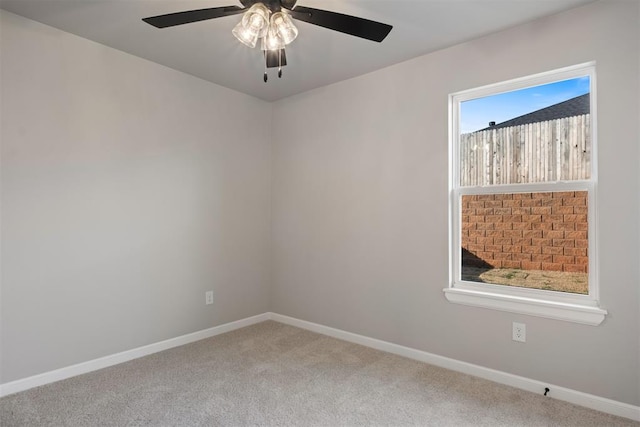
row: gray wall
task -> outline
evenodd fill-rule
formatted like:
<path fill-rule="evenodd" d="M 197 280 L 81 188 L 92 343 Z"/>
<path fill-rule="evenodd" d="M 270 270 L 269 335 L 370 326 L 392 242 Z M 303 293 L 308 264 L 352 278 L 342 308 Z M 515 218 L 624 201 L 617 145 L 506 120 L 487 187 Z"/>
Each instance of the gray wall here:
<path fill-rule="evenodd" d="M 639 3 L 605 1 L 479 39 L 351 80 L 269 104 L 1 11 L 1 154 L 2 250 L 0 382 L 6 382 L 192 332 L 269 310 L 636 405 L 640 404 L 639 176 Z M 602 305 L 611 312 L 601 327 L 593 327 L 449 304 L 441 293 L 447 282 L 447 97 L 448 93 L 591 60 L 598 60 L 599 192 L 598 216 Z M 528 324 L 526 345 L 509 340 L 513 320 Z M 215 289 L 214 307 L 203 305 L 204 290 Z M 274 128 L 269 139 L 270 123 L 287 123 Z"/>
<path fill-rule="evenodd" d="M 271 150 L 269 135 L 271 119 L 270 104 L 2 11 L 1 125 L 2 281 L 0 382 L 7 382 L 269 311 L 270 248 Z M 214 306 L 204 306 L 204 291 L 214 290 Z"/>
<path fill-rule="evenodd" d="M 639 232 L 639 105 L 639 3 L 634 1 L 596 3 L 444 50 L 373 73 L 274 103 L 274 123 L 288 123 L 273 129 L 273 278 L 272 311 L 287 315 L 632 404 L 640 405 Z M 447 191 L 447 117 L 449 93 L 593 60 L 597 61 L 599 172 L 598 215 L 601 303 L 611 313 L 602 325 L 595 327 L 451 304 L 446 301 L 441 290 L 448 284 Z M 511 321 L 527 323 L 527 344 L 511 342 Z"/>

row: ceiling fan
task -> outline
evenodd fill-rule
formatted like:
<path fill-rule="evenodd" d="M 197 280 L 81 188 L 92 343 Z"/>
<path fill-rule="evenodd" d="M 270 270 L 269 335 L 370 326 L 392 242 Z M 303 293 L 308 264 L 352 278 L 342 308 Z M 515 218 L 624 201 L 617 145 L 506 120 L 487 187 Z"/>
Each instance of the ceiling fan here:
<path fill-rule="evenodd" d="M 293 23 L 291 18 L 354 36 L 377 42 L 382 42 L 391 30 L 392 26 L 362 18 L 329 11 L 301 6 L 296 6 L 297 0 L 239 0 L 244 7 L 235 6 L 228 6 L 200 9 L 173 13 L 144 18 L 143 21 L 158 28 L 163 28 L 244 13 L 242 19 L 235 27 L 232 32 L 238 40 L 249 47 L 254 48 L 260 39 L 265 62 L 264 82 L 268 81 L 267 68 L 278 68 L 278 77 L 282 77 L 282 67 L 286 65 L 285 46 L 292 42 L 298 35 L 298 30 Z"/>

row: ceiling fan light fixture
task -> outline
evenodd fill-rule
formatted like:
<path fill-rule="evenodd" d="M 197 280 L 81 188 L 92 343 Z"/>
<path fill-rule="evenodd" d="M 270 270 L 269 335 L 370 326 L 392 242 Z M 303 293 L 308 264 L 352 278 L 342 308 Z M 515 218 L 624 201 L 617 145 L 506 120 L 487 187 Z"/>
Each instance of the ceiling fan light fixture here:
<path fill-rule="evenodd" d="M 298 35 L 298 30 L 293 23 L 289 15 L 283 12 L 276 12 L 271 15 L 269 28 L 274 30 L 277 35 L 281 38 L 285 45 L 287 45 L 294 41 Z"/>
<path fill-rule="evenodd" d="M 281 49 L 286 45 L 284 41 L 273 27 L 270 27 L 268 32 L 266 36 L 262 40 L 262 50 L 266 50 L 273 51 Z"/>
<path fill-rule="evenodd" d="M 232 33 L 238 41 L 251 48 L 255 48 L 259 36 L 258 32 L 254 31 L 250 28 L 244 27 L 242 20 L 233 28 Z"/>
<path fill-rule="evenodd" d="M 270 12 L 264 4 L 260 3 L 256 3 L 245 12 L 240 22 L 236 25 L 232 31 L 233 35 L 242 43 L 252 48 L 256 46 L 257 40 L 265 36 L 269 28 L 269 18 Z"/>

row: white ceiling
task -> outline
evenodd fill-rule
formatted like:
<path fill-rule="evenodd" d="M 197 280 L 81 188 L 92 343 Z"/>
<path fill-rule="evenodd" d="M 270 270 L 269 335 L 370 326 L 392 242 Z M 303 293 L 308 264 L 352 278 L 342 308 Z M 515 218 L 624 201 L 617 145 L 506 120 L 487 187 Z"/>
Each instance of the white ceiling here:
<path fill-rule="evenodd" d="M 298 0 L 300 5 L 358 16 L 392 25 L 394 29 L 382 43 L 376 43 L 297 21 L 299 36 L 287 49 L 288 65 L 283 68 L 283 79 L 278 79 L 274 69 L 270 70 L 268 83 L 262 82 L 264 66 L 260 50 L 247 48 L 233 38 L 231 31 L 242 15 L 226 17 L 158 30 L 140 20 L 145 17 L 187 10 L 240 4 L 238 0 L 0 0 L 0 8 L 123 51 L 247 94 L 269 101 L 279 99 L 369 72 L 487 34 L 587 3 L 593 0 Z"/>

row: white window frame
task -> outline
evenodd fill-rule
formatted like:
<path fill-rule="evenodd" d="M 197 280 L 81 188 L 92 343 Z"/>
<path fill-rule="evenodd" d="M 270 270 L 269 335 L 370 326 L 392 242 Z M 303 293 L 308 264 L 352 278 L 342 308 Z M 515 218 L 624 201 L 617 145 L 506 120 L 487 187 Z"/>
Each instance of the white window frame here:
<path fill-rule="evenodd" d="M 596 83 L 595 62 L 587 63 L 455 93 L 449 96 L 449 238 L 450 256 L 449 286 L 443 290 L 449 302 L 516 313 L 599 326 L 608 312 L 599 306 L 599 292 L 597 244 L 597 156 Z M 589 180 L 481 186 L 460 186 L 459 135 L 460 104 L 465 101 L 588 75 L 590 79 L 591 160 L 591 176 Z M 461 279 L 461 211 L 460 200 L 463 195 L 510 193 L 554 192 L 563 191 L 588 191 L 588 274 L 589 294 L 585 295 L 466 281 Z"/>

